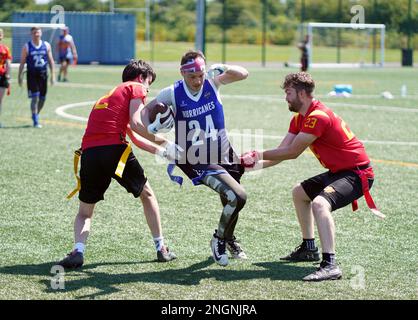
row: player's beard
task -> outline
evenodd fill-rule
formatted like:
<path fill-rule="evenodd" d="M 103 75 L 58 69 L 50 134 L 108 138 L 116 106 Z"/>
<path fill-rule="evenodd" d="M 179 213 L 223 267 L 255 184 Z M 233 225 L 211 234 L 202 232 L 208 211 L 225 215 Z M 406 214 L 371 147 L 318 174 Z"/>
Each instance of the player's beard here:
<path fill-rule="evenodd" d="M 292 102 L 288 101 L 288 106 L 289 110 L 293 112 L 297 112 L 302 108 L 303 104 L 299 97 L 296 97 Z"/>

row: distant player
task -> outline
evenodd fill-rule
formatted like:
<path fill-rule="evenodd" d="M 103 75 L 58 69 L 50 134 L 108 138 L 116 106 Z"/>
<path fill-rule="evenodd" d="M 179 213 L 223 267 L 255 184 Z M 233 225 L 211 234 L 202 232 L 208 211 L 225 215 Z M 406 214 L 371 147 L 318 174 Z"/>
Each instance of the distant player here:
<path fill-rule="evenodd" d="M 24 65 L 27 64 L 27 81 L 28 95 L 31 100 L 31 104 L 30 104 L 32 115 L 33 125 L 36 129 L 42 127 L 39 122 L 39 115 L 45 103 L 47 91 L 48 67 L 49 66 L 51 73 L 50 77 L 51 85 L 54 84 L 54 79 L 55 75 L 54 70 L 54 61 L 52 56 L 50 44 L 46 41 L 41 40 L 42 32 L 39 27 L 32 27 L 31 32 L 32 40 L 25 44 L 22 49 L 21 58 L 18 75 L 19 86 L 22 86 L 23 81 L 22 76 Z"/>
<path fill-rule="evenodd" d="M 2 39 L 3 41 L 4 34 L 2 29 L 0 29 L 0 114 L 1 116 L 3 98 L 6 92 L 6 90 L 9 90 L 10 86 L 10 73 L 11 59 L 12 59 L 9 48 L 6 45 L 2 44 Z M 2 126 L 1 121 L 0 123 L 0 129 Z"/>
<path fill-rule="evenodd" d="M 304 72 L 308 70 L 309 66 L 309 37 L 310 36 L 306 35 L 305 39 L 297 45 L 301 52 L 301 60 L 300 58 L 301 66 L 301 71 Z"/>
<path fill-rule="evenodd" d="M 146 114 L 158 101 L 172 107 L 175 115 L 176 144 L 183 149 L 176 164 L 192 181 L 194 185 L 204 184 L 219 194 L 224 208 L 222 212 L 218 227 L 214 232 L 211 244 L 212 255 L 216 263 L 223 266 L 228 265 L 228 256 L 226 249 L 228 248 L 234 258 L 246 259 L 246 255 L 236 240 L 234 234 L 235 227 L 238 220 L 238 215 L 244 206 L 247 198 L 245 191 L 239 182 L 244 170 L 226 135 L 223 107 L 219 93 L 219 88 L 224 85 L 247 78 L 248 74 L 247 70 L 239 66 L 215 65 L 209 70 L 212 77 L 207 77 L 204 54 L 199 51 L 188 51 L 181 59 L 180 71 L 183 78 L 172 85 L 160 91 L 156 98 L 142 111 Z M 169 173 L 174 169 L 174 165 L 169 165 Z M 196 214 L 204 214 L 206 210 L 202 208 L 202 212 Z M 181 177 L 170 176 L 175 180 Z M 149 122 L 144 121 L 144 125 L 148 126 Z M 144 119 L 150 119 L 145 114 Z"/>
<path fill-rule="evenodd" d="M 69 64 L 74 63 L 72 64 L 77 64 L 78 59 L 77 50 L 73 38 L 69 33 L 69 28 L 65 27 L 62 35 L 60 35 L 57 48 L 59 53 L 59 61 L 61 65 L 58 77 L 58 81 L 61 81 L 61 79 L 65 82 L 69 81 L 67 77 L 68 72 L 68 68 Z"/>
<path fill-rule="evenodd" d="M 148 225 L 151 231 L 155 243 L 158 261 L 166 262 L 177 258 L 165 245 L 161 226 L 158 202 L 141 166 L 132 152 L 130 146 L 126 140 L 126 134 L 133 135 L 132 130 L 140 135 L 146 131 L 140 119 L 140 111 L 145 102 L 149 86 L 155 81 L 156 76 L 151 66 L 142 60 L 130 62 L 124 69 L 122 76 L 123 83 L 116 87 L 96 102 L 89 116 L 87 127 L 82 139 L 81 150 L 80 186 L 79 195 L 79 210 L 74 223 L 75 246 L 72 252 L 57 264 L 67 268 L 77 268 L 82 266 L 84 262 L 84 254 L 87 238 L 90 232 L 91 221 L 96 203 L 104 199 L 104 195 L 113 178 L 130 193 L 141 200 Z M 155 148 L 145 142 L 145 150 L 156 153 Z M 115 212 L 122 220 L 123 212 Z M 70 197 L 78 191 L 77 187 L 69 196 Z"/>
<path fill-rule="evenodd" d="M 355 136 L 344 121 L 319 101 L 313 98 L 314 82 L 308 73 L 300 72 L 286 76 L 283 86 L 290 111 L 297 113 L 291 121 L 289 131 L 281 143 L 277 148 L 262 152 L 254 151 L 243 156 L 242 161 L 246 166 L 251 167 L 258 162 L 265 168 L 275 165 L 284 160 L 295 159 L 308 147 L 328 171 L 304 181 L 293 189 L 293 200 L 301 230 L 303 239 L 301 245 L 288 255 L 280 259 L 290 261 L 316 261 L 320 259 L 318 249 L 315 244 L 314 235 L 314 220 L 317 226 L 322 248 L 322 261 L 318 270 L 304 278 L 305 281 L 316 281 L 338 279 L 342 277 L 342 272 L 336 263 L 335 256 L 335 226 L 331 212 L 352 203 L 355 210 L 357 205 L 356 200 L 364 195 L 367 203 L 374 213 L 380 217 L 384 217 L 377 209 L 369 192 L 374 180 L 374 175 L 369 158 L 362 143 Z"/>

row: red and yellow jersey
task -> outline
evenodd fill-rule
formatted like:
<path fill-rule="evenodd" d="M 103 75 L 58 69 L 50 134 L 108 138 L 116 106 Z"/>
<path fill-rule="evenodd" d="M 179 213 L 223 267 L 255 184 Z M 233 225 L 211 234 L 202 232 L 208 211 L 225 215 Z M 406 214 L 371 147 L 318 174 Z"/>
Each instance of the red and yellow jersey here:
<path fill-rule="evenodd" d="M 93 147 L 116 144 L 121 144 L 126 143 L 126 132 L 130 116 L 129 112 L 130 101 L 134 99 L 142 99 L 144 105 L 148 89 L 138 82 L 129 81 L 121 84 L 113 89 L 106 95 L 100 98 L 95 104 L 89 116 L 88 123 L 82 141 L 82 150 Z"/>
<path fill-rule="evenodd" d="M 4 75 L 6 73 L 6 69 L 5 64 L 6 64 L 6 60 L 11 60 L 12 58 L 9 48 L 5 45 L 4 44 L 0 44 L 0 75 Z"/>
<path fill-rule="evenodd" d="M 300 114 L 296 114 L 291 121 L 289 129 L 289 133 L 296 134 L 300 132 L 314 135 L 318 138 L 314 141 L 310 147 L 311 150 L 323 166 L 333 172 L 350 169 L 368 164 L 370 161 L 366 153 L 363 143 L 356 138 L 344 121 L 331 110 L 318 101 L 314 99 L 305 116 Z"/>

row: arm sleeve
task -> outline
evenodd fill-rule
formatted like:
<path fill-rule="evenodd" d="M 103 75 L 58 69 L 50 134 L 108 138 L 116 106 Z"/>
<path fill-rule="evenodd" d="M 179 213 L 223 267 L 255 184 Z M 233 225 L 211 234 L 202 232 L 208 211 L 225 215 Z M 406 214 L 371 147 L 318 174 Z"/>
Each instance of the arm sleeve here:
<path fill-rule="evenodd" d="M 176 113 L 176 105 L 174 97 L 174 88 L 172 85 L 161 90 L 156 97 L 156 99 L 158 102 L 163 103 L 171 107 L 175 115 Z"/>
<path fill-rule="evenodd" d="M 313 116 L 309 116 L 304 119 L 302 125 L 300 132 L 315 135 L 316 137 L 320 137 L 329 126 L 330 125 L 330 121 L 329 117 L 320 115 L 315 115 Z"/>
<path fill-rule="evenodd" d="M 133 84 L 129 86 L 130 90 L 131 96 L 130 100 L 139 99 L 141 99 L 145 105 L 146 95 L 147 97 L 147 91 L 145 87 L 144 87 L 140 84 Z"/>
<path fill-rule="evenodd" d="M 297 135 L 299 133 L 300 129 L 298 127 L 297 123 L 299 116 L 297 115 L 295 115 L 292 119 L 290 123 L 288 132 Z"/>

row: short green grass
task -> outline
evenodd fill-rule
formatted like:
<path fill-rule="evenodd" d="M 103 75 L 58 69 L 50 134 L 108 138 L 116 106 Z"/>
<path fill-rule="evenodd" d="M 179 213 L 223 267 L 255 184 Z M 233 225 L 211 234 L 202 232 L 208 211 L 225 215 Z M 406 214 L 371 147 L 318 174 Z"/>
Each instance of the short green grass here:
<path fill-rule="evenodd" d="M 155 61 L 176 62 L 180 60 L 179 52 L 184 52 L 194 48 L 194 43 L 184 42 L 159 42 L 149 43 L 141 41 L 136 41 L 136 57 L 149 61 L 153 60 Z M 226 61 L 240 61 L 259 62 L 261 65 L 262 57 L 262 45 L 240 44 L 226 44 Z M 290 62 L 294 63 L 299 62 L 300 54 L 299 50 L 294 46 L 267 45 L 265 58 L 267 63 L 279 63 Z M 371 49 L 367 50 L 348 47 L 340 50 L 341 62 L 346 63 L 358 63 L 360 62 L 371 63 L 373 59 Z M 337 60 L 337 49 L 330 47 L 315 47 L 313 53 L 313 61 L 316 63 L 335 63 Z M 222 60 L 222 43 L 207 43 L 206 48 L 207 58 L 211 61 L 218 61 Z M 401 49 L 386 49 L 384 58 L 386 63 L 401 63 Z M 6 37 L 3 42 L 11 48 L 11 39 Z M 380 53 L 377 49 L 376 56 L 377 62 L 380 62 Z"/>
<path fill-rule="evenodd" d="M 136 56 L 148 60 L 155 59 L 155 61 L 179 61 L 179 57 L 178 52 L 182 52 L 194 48 L 194 43 L 182 42 L 156 42 L 152 45 L 145 42 L 136 42 Z M 262 45 L 240 44 L 226 44 L 226 61 L 248 61 L 261 63 L 262 59 Z M 267 45 L 265 58 L 267 63 L 299 62 L 300 56 L 300 51 L 294 46 Z M 358 63 L 360 62 L 371 63 L 373 59 L 371 49 L 367 50 L 348 47 L 340 50 L 341 62 L 346 63 Z M 337 49 L 330 47 L 313 47 L 313 61 L 316 63 L 337 63 Z M 207 58 L 211 61 L 222 60 L 222 43 L 206 43 L 206 52 Z M 384 58 L 386 63 L 401 63 L 401 49 L 386 49 Z M 380 53 L 377 49 L 376 56 L 377 62 L 380 62 Z"/>
<path fill-rule="evenodd" d="M 371 214 L 363 199 L 358 212 L 352 212 L 350 206 L 335 212 L 338 261 L 344 273 L 343 280 L 323 283 L 303 283 L 301 278 L 315 269 L 311 263 L 281 263 L 278 258 L 299 244 L 301 237 L 291 198 L 292 186 L 304 179 L 324 171 L 309 153 L 256 174 L 246 174 L 241 181 L 248 194 L 248 201 L 241 214 L 236 233 L 249 257 L 248 261 L 233 261 L 225 269 L 214 264 L 210 256 L 209 241 L 219 219 L 221 207 L 217 194 L 204 187 L 194 187 L 187 180 L 181 189 L 171 183 L 165 174 L 165 166 L 156 162 L 153 156 L 135 148 L 135 153 L 143 166 L 159 200 L 165 237 L 171 249 L 178 255 L 178 260 L 165 264 L 156 263 L 152 240 L 143 215 L 140 203 L 113 181 L 103 201 L 97 205 L 86 253 L 86 263 L 82 270 L 65 273 L 65 290 L 54 290 L 51 286 L 51 266 L 72 248 L 73 234 L 72 225 L 78 206 L 78 199 L 66 200 L 65 196 L 75 185 L 72 166 L 73 150 L 79 147 L 86 123 L 62 118 L 54 112 L 61 105 L 98 99 L 119 82 L 122 67 L 90 67 L 78 66 L 70 70 L 70 83 L 50 87 L 45 108 L 41 113 L 42 130 L 32 128 L 27 93 L 13 82 L 12 95 L 4 98 L 1 120 L 4 127 L 0 131 L 0 299 L 215 299 L 418 299 L 417 211 L 418 157 L 418 88 L 415 69 L 314 70 L 312 74 L 317 82 L 317 96 L 343 117 L 358 137 L 367 141 L 366 148 L 375 165 L 376 180 L 372 192 L 377 204 L 388 217 L 382 222 Z M 248 80 L 221 88 L 227 124 L 230 131 L 257 133 L 260 129 L 265 136 L 281 136 L 285 134 L 291 117 L 279 86 L 288 69 L 249 68 L 250 74 Z M 178 68 L 167 69 L 157 66 L 158 79 L 152 87 L 151 96 L 178 78 Z M 350 99 L 327 98 L 326 94 L 337 83 L 353 84 L 354 96 Z M 67 110 L 71 114 L 88 117 L 90 105 Z M 264 138 L 262 147 L 268 148 L 279 144 L 280 138 Z M 384 100 L 379 95 L 386 89 L 397 97 L 393 100 Z M 407 85 L 408 97 L 400 99 L 399 94 L 402 83 Z M 240 139 L 233 139 L 239 149 Z"/>

